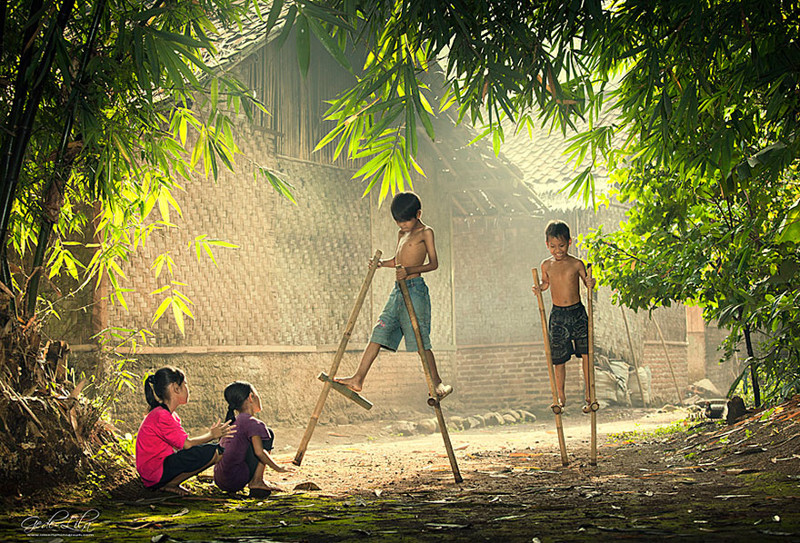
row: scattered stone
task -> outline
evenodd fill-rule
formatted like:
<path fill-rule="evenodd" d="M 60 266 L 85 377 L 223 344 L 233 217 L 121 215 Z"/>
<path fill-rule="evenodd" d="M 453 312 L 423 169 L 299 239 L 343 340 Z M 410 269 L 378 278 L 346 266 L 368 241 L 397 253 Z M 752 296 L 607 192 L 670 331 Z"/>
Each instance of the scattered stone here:
<path fill-rule="evenodd" d="M 431 434 L 435 432 L 437 428 L 437 424 L 435 419 L 425 419 L 416 424 L 416 428 L 417 432 L 424 434 Z"/>
<path fill-rule="evenodd" d="M 335 420 L 336 424 L 340 426 L 349 424 L 351 419 L 347 416 L 343 415 L 336 415 Z"/>
<path fill-rule="evenodd" d="M 459 430 L 463 429 L 464 425 L 464 418 L 457 416 L 451 416 L 448 421 L 448 426 L 455 430 Z"/>
<path fill-rule="evenodd" d="M 479 424 L 475 427 L 485 426 L 486 424 L 486 422 L 485 417 L 484 417 L 480 415 L 475 415 L 474 418 L 476 418 L 479 422 Z"/>
<path fill-rule="evenodd" d="M 485 419 L 487 426 L 500 425 L 504 425 L 506 421 L 499 413 L 494 412 L 486 415 Z"/>
<path fill-rule="evenodd" d="M 529 411 L 521 410 L 519 411 L 522 417 L 525 422 L 534 422 L 537 420 L 535 415 Z"/>
<path fill-rule="evenodd" d="M 702 379 L 689 386 L 691 392 L 698 395 L 703 398 L 718 398 L 724 396 L 709 379 Z"/>
<path fill-rule="evenodd" d="M 503 417 L 504 423 L 509 424 L 514 424 L 518 422 L 518 420 L 514 415 L 510 413 L 507 413 L 501 416 Z"/>
<path fill-rule="evenodd" d="M 390 429 L 391 433 L 400 435 L 405 436 L 410 436 L 415 434 L 416 426 L 414 423 L 407 421 L 399 421 L 391 425 Z"/>
<path fill-rule="evenodd" d="M 482 426 L 483 425 L 483 421 L 477 417 L 473 416 L 469 416 L 465 421 L 465 427 L 472 428 L 478 428 Z"/>

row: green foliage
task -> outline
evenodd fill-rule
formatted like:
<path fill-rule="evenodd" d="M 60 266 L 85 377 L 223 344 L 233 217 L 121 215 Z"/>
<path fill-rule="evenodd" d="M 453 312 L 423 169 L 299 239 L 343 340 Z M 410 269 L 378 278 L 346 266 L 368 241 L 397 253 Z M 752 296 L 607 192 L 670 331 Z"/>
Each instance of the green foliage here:
<path fill-rule="evenodd" d="M 748 361 L 768 383 L 768 393 L 775 399 L 798 388 L 800 370 L 798 276 L 800 213 L 797 173 L 800 144 L 800 19 L 794 3 L 756 0 L 698 3 L 691 0 L 649 1 L 514 3 L 471 0 L 457 4 L 427 0 L 374 1 L 332 0 L 324 3 L 359 31 L 356 37 L 369 54 L 356 84 L 333 101 L 327 116 L 338 123 L 318 145 L 336 144 L 336 153 L 365 161 L 357 173 L 371 190 L 380 179 L 380 199 L 411 184 L 411 159 L 417 154 L 417 133 L 434 138 L 430 104 L 436 97 L 441 109 L 454 108 L 458 121 L 467 120 L 479 130 L 476 139 L 490 138 L 496 154 L 504 142 L 503 121 L 513 121 L 518 131 L 540 123 L 565 132 L 581 117 L 589 129 L 573 137 L 568 153 L 577 164 L 591 158 L 591 168 L 582 167 L 567 188 L 570 195 L 595 204 L 594 170 L 601 165 L 611 172 L 620 198 L 634 206 L 620 233 L 590 235 L 591 259 L 600 264 L 602 281 L 618 290 L 617 300 L 639 310 L 680 301 L 702 305 L 706 316 L 730 328 L 730 350 L 746 329 L 765 337 L 757 357 Z M 341 37 L 344 26 L 330 26 Z"/>
<path fill-rule="evenodd" d="M 66 273 L 82 285 L 97 285 L 103 276 L 108 279 L 111 300 L 127 309 L 124 263 L 153 233 L 173 229 L 172 217 L 183 214 L 176 195 L 195 173 L 216 179 L 222 167 L 233 170 L 237 151 L 233 118 L 265 108 L 241 82 L 215 68 L 219 29 L 238 25 L 260 0 L 203 0 L 196 2 L 139 3 L 114 0 L 96 3 L 79 0 L 66 15 L 63 33 L 53 32 L 52 21 L 37 19 L 43 14 L 31 9 L 30 0 L 9 7 L 2 36 L 0 77 L 18 83 L 0 96 L 0 112 L 7 126 L 14 123 L 18 103 L 29 103 L 36 116 L 17 185 L 4 176 L 2 189 L 11 191 L 12 218 L 7 237 L 13 251 L 23 258 L 48 239 L 36 240 L 44 219 L 55 213 L 54 232 L 43 264 L 50 279 Z M 20 71 L 24 31 L 41 23 L 47 31 L 35 33 L 30 43 L 36 70 Z M 167 297 L 182 331 L 182 317 L 191 315 L 188 298 L 172 288 Z M 269 169 L 254 167 L 256 177 L 264 177 L 282 194 L 293 201 L 290 186 Z M 71 248 L 86 237 L 92 222 L 95 236 L 87 245 L 94 255 L 86 262 Z M 224 242 L 199 236 L 198 244 L 216 264 L 211 247 L 230 247 Z M 36 268 L 15 273 L 13 287 L 22 290 Z M 157 278 L 166 262 L 171 275 L 175 271 L 167 255 L 158 255 L 153 266 Z M 38 81 L 44 81 L 42 100 L 36 105 L 29 90 Z M 49 188 L 56 181 L 62 188 L 57 201 L 48 201 Z M 4 148 L 17 140 L 9 129 L 1 136 Z M 49 51 L 55 51 L 51 70 L 43 62 Z M 273 23 L 280 8 L 265 13 Z M 66 136 L 66 153 L 56 151 Z M 79 68 L 73 59 L 86 58 Z"/>
<path fill-rule="evenodd" d="M 767 386 L 767 397 L 777 401 L 800 389 L 800 299 L 796 291 L 800 267 L 798 209 L 798 172 L 799 70 L 798 22 L 781 3 L 734 2 L 708 5 L 679 2 L 649 6 L 642 2 L 624 2 L 609 28 L 626 28 L 625 38 L 602 49 L 599 66 L 605 76 L 620 72 L 619 85 L 608 94 L 616 103 L 618 134 L 628 137 L 621 145 L 608 138 L 586 138 L 592 149 L 600 152 L 614 172 L 618 198 L 634 205 L 617 233 L 596 232 L 588 237 L 592 259 L 600 265 L 602 282 L 615 289 L 617 301 L 636 309 L 650 309 L 678 301 L 702 306 L 706 318 L 730 329 L 726 354 L 736 348 L 746 329 L 763 338 L 755 357 L 747 360 L 743 375 L 753 366 Z"/>

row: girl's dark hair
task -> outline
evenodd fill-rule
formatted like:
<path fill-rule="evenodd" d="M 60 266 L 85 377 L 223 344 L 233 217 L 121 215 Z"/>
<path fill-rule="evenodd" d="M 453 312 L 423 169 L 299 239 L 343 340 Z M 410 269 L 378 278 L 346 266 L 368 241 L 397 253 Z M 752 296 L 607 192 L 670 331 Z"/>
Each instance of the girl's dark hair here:
<path fill-rule="evenodd" d="M 149 375 L 145 380 L 144 389 L 146 400 L 152 410 L 160 406 L 167 408 L 164 403 L 168 399 L 168 385 L 175 383 L 179 386 L 183 384 L 185 377 L 184 373 L 179 369 L 172 367 L 162 367 L 153 374 Z"/>
<path fill-rule="evenodd" d="M 394 220 L 402 222 L 411 220 L 416 218 L 417 213 L 421 208 L 421 203 L 419 198 L 413 191 L 397 193 L 391 202 L 391 212 Z"/>
<path fill-rule="evenodd" d="M 224 397 L 228 404 L 228 409 L 226 414 L 225 421 L 235 421 L 235 415 L 234 411 L 241 411 L 242 405 L 253 391 L 253 387 L 250 383 L 243 381 L 235 381 L 227 386 L 224 391 Z"/>

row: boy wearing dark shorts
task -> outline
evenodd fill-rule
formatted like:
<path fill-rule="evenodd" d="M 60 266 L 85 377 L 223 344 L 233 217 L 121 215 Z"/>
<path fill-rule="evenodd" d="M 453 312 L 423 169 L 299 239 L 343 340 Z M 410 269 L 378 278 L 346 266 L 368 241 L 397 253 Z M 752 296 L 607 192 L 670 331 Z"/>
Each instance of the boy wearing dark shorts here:
<path fill-rule="evenodd" d="M 542 276 L 541 291 L 550 289 L 553 306 L 549 321 L 549 333 L 552 361 L 554 366 L 559 404 L 562 408 L 566 404 L 565 385 L 566 370 L 565 364 L 573 355 L 582 359 L 585 388 L 586 404 L 590 403 L 589 397 L 588 317 L 580 297 L 580 280 L 591 290 L 594 286 L 594 280 L 587 276 L 586 268 L 583 262 L 569 254 L 571 239 L 569 227 L 564 221 L 550 221 L 545 230 L 546 245 L 552 256 L 541 263 Z M 533 285 L 533 292 L 537 293 L 537 286 Z"/>

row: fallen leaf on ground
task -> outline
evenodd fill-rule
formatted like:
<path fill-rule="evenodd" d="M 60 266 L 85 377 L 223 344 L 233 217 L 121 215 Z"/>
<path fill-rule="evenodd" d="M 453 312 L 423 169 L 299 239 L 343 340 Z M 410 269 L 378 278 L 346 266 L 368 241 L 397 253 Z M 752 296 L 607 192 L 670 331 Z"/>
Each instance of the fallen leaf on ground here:
<path fill-rule="evenodd" d="M 311 491 L 322 490 L 316 483 L 310 481 L 306 481 L 295 485 L 294 490 L 307 490 Z"/>

